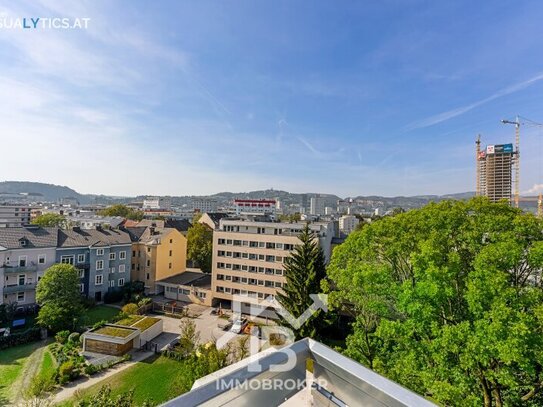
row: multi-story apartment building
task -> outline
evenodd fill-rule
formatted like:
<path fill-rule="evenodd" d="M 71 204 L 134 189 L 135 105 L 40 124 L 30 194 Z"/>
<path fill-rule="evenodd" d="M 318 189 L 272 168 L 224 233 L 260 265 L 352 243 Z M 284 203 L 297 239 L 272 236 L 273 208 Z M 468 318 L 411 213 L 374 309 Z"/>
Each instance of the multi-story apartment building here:
<path fill-rule="evenodd" d="M 218 201 L 212 199 L 194 198 L 192 201 L 192 206 L 194 211 L 197 212 L 203 213 L 208 212 L 213 212 L 217 211 L 218 205 Z"/>
<path fill-rule="evenodd" d="M 138 226 L 126 228 L 130 235 L 132 242 L 132 258 L 130 272 L 133 280 L 143 281 L 145 284 L 145 292 L 149 294 L 156 294 L 164 290 L 163 286 L 156 285 L 156 282 L 183 272 L 186 270 L 187 248 L 187 238 L 178 230 L 174 228 L 161 228 L 153 226 Z"/>
<path fill-rule="evenodd" d="M 21 227 L 30 224 L 31 218 L 31 212 L 33 208 L 29 206 L 22 205 L 0 204 L 0 227 L 6 227 L 10 228 L 15 227 Z"/>
<path fill-rule="evenodd" d="M 147 198 L 143 200 L 143 204 L 142 207 L 144 210 L 149 209 L 159 210 L 160 209 L 167 211 L 170 211 L 171 207 L 171 198 L 169 197 L 147 197 Z"/>
<path fill-rule="evenodd" d="M 234 199 L 233 204 L 233 210 L 236 215 L 243 215 L 266 214 L 274 214 L 276 210 L 276 200 L 256 199 Z"/>
<path fill-rule="evenodd" d="M 242 304 L 242 312 L 248 312 L 248 303 L 258 304 L 262 307 L 273 309 L 277 305 L 272 301 L 267 301 L 268 297 L 273 300 L 277 291 L 281 289 L 285 283 L 283 263 L 295 246 L 301 243 L 298 237 L 306 223 L 257 222 L 239 219 L 235 220 L 226 218 L 220 220 L 220 227 L 214 231 L 213 244 L 212 287 L 213 294 L 215 299 L 232 300 L 234 295 L 239 295 L 247 298 L 247 302 Z M 334 222 L 316 222 L 309 225 L 324 252 L 327 263 L 331 254 L 331 244 L 334 233 Z M 273 312 L 267 315 L 273 317 Z"/>
<path fill-rule="evenodd" d="M 26 308 L 35 304 L 35 293 L 36 285 L 46 269 L 55 263 L 55 258 L 58 228 L 42 228 L 35 226 L 29 227 L 7 228 L 0 229 L 0 303 L 12 303 L 17 302 L 18 306 Z"/>
<path fill-rule="evenodd" d="M 344 215 L 339 218 L 339 228 L 341 232 L 348 235 L 349 234 L 356 229 L 360 221 L 359 220 L 356 216 L 350 215 Z"/>
<path fill-rule="evenodd" d="M 105 229 L 101 228 L 85 230 L 75 227 L 69 230 L 58 230 L 58 241 L 56 253 L 56 262 L 72 264 L 77 268 L 80 274 L 80 288 L 82 294 L 99 302 L 104 300 L 105 293 L 117 290 L 131 280 L 130 270 L 132 241 L 128 232 L 117 229 Z"/>
<path fill-rule="evenodd" d="M 315 196 L 310 199 L 310 215 L 321 215 L 325 214 L 325 199 L 319 196 Z"/>

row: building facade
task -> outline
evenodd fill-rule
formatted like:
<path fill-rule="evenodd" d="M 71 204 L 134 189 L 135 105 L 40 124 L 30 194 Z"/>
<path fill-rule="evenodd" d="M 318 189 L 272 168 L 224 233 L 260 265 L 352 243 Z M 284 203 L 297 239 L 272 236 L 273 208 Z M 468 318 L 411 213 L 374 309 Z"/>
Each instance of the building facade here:
<path fill-rule="evenodd" d="M 0 227 L 8 228 L 17 227 L 21 227 L 30 224 L 31 218 L 31 213 L 33 208 L 29 206 L 21 205 L 0 204 Z"/>
<path fill-rule="evenodd" d="M 300 244 L 299 235 L 305 227 L 305 223 L 290 223 L 260 222 L 241 220 L 221 219 L 219 228 L 214 231 L 213 242 L 212 287 L 214 298 L 231 301 L 234 295 L 239 295 L 247 298 L 247 303 L 259 304 L 261 308 L 275 308 L 277 304 L 273 300 L 278 290 L 282 288 L 285 282 L 283 263 L 295 246 Z M 327 263 L 331 253 L 331 244 L 334 233 L 333 222 L 311 223 L 310 227 L 324 252 Z"/>
<path fill-rule="evenodd" d="M 480 139 L 477 140 L 476 163 L 477 178 L 476 185 L 476 191 L 477 195 L 486 196 L 493 202 L 497 202 L 504 199 L 512 203 L 512 167 L 515 159 L 515 155 L 512 144 L 494 145 L 488 145 L 485 150 L 480 151 Z"/>
<path fill-rule="evenodd" d="M 325 199 L 319 196 L 315 196 L 310 199 L 310 215 L 324 215 L 325 213 Z"/>
<path fill-rule="evenodd" d="M 58 230 L 58 243 L 56 253 L 56 262 L 70 264 L 78 269 L 80 281 L 81 294 L 98 302 L 103 301 L 106 293 L 118 290 L 131 280 L 131 275 L 130 271 L 132 242 L 130 236 L 126 231 L 115 229 L 101 229 L 85 230 L 75 227 L 69 230 Z"/>
<path fill-rule="evenodd" d="M 167 197 L 147 197 L 147 198 L 143 200 L 143 202 L 142 209 L 146 210 L 147 209 L 154 209 L 156 210 L 161 209 L 166 211 L 170 211 L 171 209 L 171 198 Z"/>
<path fill-rule="evenodd" d="M 276 200 L 256 199 L 235 199 L 233 202 L 233 210 L 236 215 L 266 214 L 274 214 L 276 210 Z"/>
<path fill-rule="evenodd" d="M 27 308 L 35 304 L 36 285 L 46 269 L 55 263 L 58 228 L 43 228 L 32 226 L 34 227 L 6 228 L 0 230 L 0 303 L 12 303 L 16 302 L 19 307 Z"/>
<path fill-rule="evenodd" d="M 344 215 L 339 218 L 339 230 L 343 233 L 348 235 L 349 234 L 356 229 L 356 228 L 360 222 L 360 221 L 356 216 L 350 215 Z"/>
<path fill-rule="evenodd" d="M 130 268 L 130 272 L 133 280 L 143 281 L 145 284 L 145 292 L 149 294 L 157 294 L 163 291 L 163 287 L 156 284 L 157 281 L 186 271 L 187 249 L 187 238 L 178 230 L 174 228 L 159 228 L 151 226 L 138 226 L 138 227 L 125 228 L 130 234 L 132 242 L 132 258 Z"/>
<path fill-rule="evenodd" d="M 216 200 L 210 199 L 202 199 L 194 198 L 192 201 L 192 207 L 194 212 L 198 212 L 202 213 L 209 212 L 216 212 L 218 207 L 218 203 Z"/>

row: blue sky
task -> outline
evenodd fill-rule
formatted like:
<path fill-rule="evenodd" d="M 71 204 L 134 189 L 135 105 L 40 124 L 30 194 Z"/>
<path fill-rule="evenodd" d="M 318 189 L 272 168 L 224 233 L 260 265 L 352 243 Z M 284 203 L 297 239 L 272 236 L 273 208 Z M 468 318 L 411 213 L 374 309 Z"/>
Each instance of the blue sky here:
<path fill-rule="evenodd" d="M 80 192 L 119 195 L 152 194 L 184 195 L 272 188 L 300 192 L 334 193 L 342 196 L 440 194 L 474 190 L 474 138 L 481 132 L 484 143 L 495 144 L 513 141 L 513 128 L 498 121 L 518 114 L 543 123 L 543 39 L 541 32 L 543 5 L 538 1 L 450 2 L 428 1 L 328 2 L 276 1 L 186 2 L 170 1 L 0 1 L 0 18 L 45 17 L 91 18 L 87 30 L 0 30 L 0 144 L 6 152 L 0 160 L 0 179 L 39 181 L 71 186 Z M 522 192 L 542 189 L 543 128 L 522 128 Z"/>

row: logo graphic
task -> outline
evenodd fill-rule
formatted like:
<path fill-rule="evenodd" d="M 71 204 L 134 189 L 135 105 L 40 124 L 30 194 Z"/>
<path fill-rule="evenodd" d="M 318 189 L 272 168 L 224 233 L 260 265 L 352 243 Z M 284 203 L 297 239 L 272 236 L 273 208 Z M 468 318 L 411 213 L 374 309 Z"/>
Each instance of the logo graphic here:
<path fill-rule="evenodd" d="M 266 310 L 265 303 L 272 304 L 276 307 L 276 312 L 284 318 L 293 329 L 297 330 L 305 323 L 319 310 L 328 311 L 328 295 L 320 293 L 309 295 L 313 302 L 298 318 L 294 316 L 276 302 L 274 298 L 270 296 L 262 302 L 256 304 L 250 303 L 244 313 L 253 316 L 261 316 Z M 261 328 L 262 337 L 267 339 L 268 344 L 272 336 L 281 337 L 284 345 L 288 345 L 294 342 L 295 336 L 293 331 L 289 327 L 283 326 L 265 326 Z M 263 346 L 258 336 L 251 333 L 249 341 L 249 363 L 247 367 L 249 372 L 262 372 L 263 369 L 258 360 L 251 360 L 252 356 L 260 352 Z M 295 367 L 297 362 L 296 352 L 286 347 L 276 350 L 287 355 L 283 364 L 270 365 L 268 370 L 271 372 L 285 372 L 289 371 Z M 247 304 L 247 297 L 234 294 L 232 302 L 233 314 L 237 315 L 241 318 L 243 304 Z M 222 348 L 238 335 L 229 331 L 219 338 L 216 344 L 217 348 Z"/>

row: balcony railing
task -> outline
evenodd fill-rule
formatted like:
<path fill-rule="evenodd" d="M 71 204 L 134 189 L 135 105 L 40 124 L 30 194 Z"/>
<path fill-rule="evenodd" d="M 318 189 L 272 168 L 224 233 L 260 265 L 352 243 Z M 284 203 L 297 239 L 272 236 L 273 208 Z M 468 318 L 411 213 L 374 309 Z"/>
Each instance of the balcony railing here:
<path fill-rule="evenodd" d="M 3 268 L 5 274 L 6 273 L 19 273 L 32 272 L 36 272 L 38 268 L 37 265 L 32 264 L 24 266 L 12 266 L 6 265 L 4 264 L 1 268 Z"/>
<path fill-rule="evenodd" d="M 31 291 L 35 289 L 36 288 L 36 284 L 37 283 L 33 282 L 32 283 L 28 283 L 21 285 L 15 284 L 17 285 L 8 285 L 4 286 L 3 290 L 4 294 L 19 292 L 24 291 Z"/>

